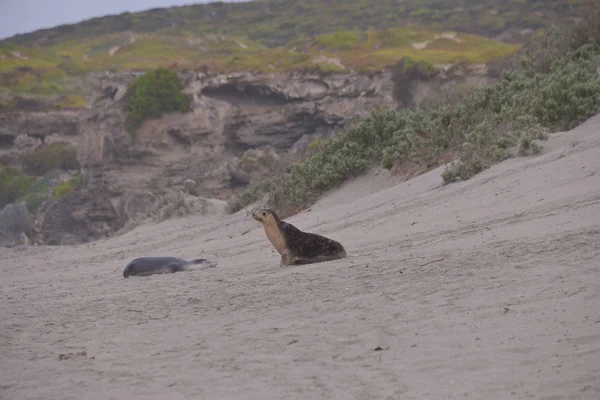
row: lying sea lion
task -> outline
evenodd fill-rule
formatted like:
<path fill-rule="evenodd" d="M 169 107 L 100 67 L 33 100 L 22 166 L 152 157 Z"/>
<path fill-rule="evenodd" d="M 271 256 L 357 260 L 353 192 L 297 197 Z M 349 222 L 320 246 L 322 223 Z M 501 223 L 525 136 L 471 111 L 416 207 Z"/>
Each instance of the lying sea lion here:
<path fill-rule="evenodd" d="M 143 257 L 132 260 L 126 267 L 123 272 L 124 279 L 130 276 L 147 276 L 155 274 L 161 274 L 172 273 L 191 270 L 202 270 L 215 267 L 217 266 L 217 262 L 212 260 L 202 259 L 197 259 L 189 261 L 180 258 L 172 257 Z"/>
<path fill-rule="evenodd" d="M 339 242 L 314 233 L 303 232 L 291 224 L 282 221 L 274 211 L 269 209 L 261 209 L 252 213 L 252 217 L 263 225 L 267 237 L 272 244 L 281 256 L 280 266 L 288 266 L 314 263 L 343 258 L 347 256 L 345 249 Z"/>

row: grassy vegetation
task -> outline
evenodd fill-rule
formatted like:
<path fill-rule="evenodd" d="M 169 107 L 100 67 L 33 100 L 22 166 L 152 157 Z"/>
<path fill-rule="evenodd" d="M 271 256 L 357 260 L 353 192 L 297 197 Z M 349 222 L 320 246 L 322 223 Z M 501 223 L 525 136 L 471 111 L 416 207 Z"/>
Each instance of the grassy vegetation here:
<path fill-rule="evenodd" d="M 5 205 L 16 201 L 28 192 L 29 189 L 35 180 L 34 177 L 24 175 L 14 168 L 8 167 L 3 167 L 0 171 L 0 209 L 4 207 Z"/>
<path fill-rule="evenodd" d="M 148 119 L 158 118 L 165 113 L 175 111 L 185 112 L 190 110 L 191 106 L 191 97 L 181 93 L 182 87 L 181 83 L 176 73 L 170 70 L 162 68 L 148 72 L 136 78 L 130 85 L 127 92 L 127 121 L 129 129 L 133 132 L 144 121 Z"/>
<path fill-rule="evenodd" d="M 427 169 L 438 165 L 449 158 L 459 158 L 459 162 L 443 173 L 444 183 L 468 179 L 497 162 L 517 154 L 525 155 L 539 152 L 541 146 L 534 140 L 546 138 L 547 132 L 571 128 L 600 110 L 600 76 L 597 72 L 600 62 L 600 5 L 587 9 L 582 21 L 551 32 L 518 56 L 519 67 L 504 73 L 499 83 L 463 93 L 423 108 L 394 110 L 378 110 L 351 127 L 347 133 L 328 140 L 320 140 L 312 149 L 313 154 L 303 161 L 290 166 L 285 173 L 270 182 L 251 187 L 239 197 L 230 201 L 228 210 L 232 212 L 268 194 L 270 206 L 286 217 L 308 206 L 327 190 L 379 163 L 386 168 L 420 165 Z"/>
<path fill-rule="evenodd" d="M 52 198 L 55 200 L 60 200 L 68 195 L 76 189 L 82 185 L 82 179 L 81 175 L 73 175 L 68 181 L 59 183 L 54 187 L 52 192 L 53 194 Z"/>
<path fill-rule="evenodd" d="M 285 72 L 303 69 L 317 69 L 325 72 L 351 70 L 363 72 L 377 70 L 394 63 L 403 56 L 434 65 L 464 62 L 489 62 L 506 57 L 519 49 L 519 45 L 511 45 L 474 35 L 438 32 L 416 27 L 366 31 L 342 31 L 317 37 L 313 39 L 297 39 L 282 47 L 270 48 L 248 39 L 212 35 L 205 37 L 190 37 L 149 34 L 135 36 L 130 34 L 112 34 L 87 40 L 69 41 L 41 50 L 9 45 L 0 46 L 0 96 L 17 96 L 28 98 L 45 99 L 57 108 L 81 108 L 86 106 L 85 99 L 68 85 L 68 79 L 90 71 L 124 71 L 129 70 L 148 71 L 158 68 L 168 68 L 174 70 L 192 69 L 204 65 L 215 71 L 228 72 L 246 70 L 266 72 L 281 71 Z M 9 98 L 3 104 L 12 104 Z"/>
<path fill-rule="evenodd" d="M 510 28 L 520 29 L 549 27 L 572 16 L 582 4 L 581 0 L 418 0 L 395 1 L 391 0 L 302 0 L 262 0 L 240 3 L 222 3 L 200 4 L 94 18 L 76 24 L 59 26 L 9 38 L 11 43 L 22 45 L 37 43 L 51 46 L 70 41 L 78 41 L 131 31 L 140 34 L 152 33 L 199 36 L 215 34 L 244 37 L 271 47 L 282 46 L 299 37 L 309 38 L 337 31 L 381 29 L 403 26 L 412 23 L 438 30 L 453 30 L 493 37 Z"/>
<path fill-rule="evenodd" d="M 46 49 L 45 53 L 11 45 L 11 51 L 5 51 L 0 70 L 2 87 L 17 92 L 42 92 L 50 94 L 64 94 L 64 89 L 56 84 L 67 76 L 76 75 L 84 71 L 103 71 L 148 70 L 160 67 L 183 69 L 205 65 L 224 72 L 250 69 L 260 71 L 286 71 L 318 66 L 323 63 L 314 59 L 320 56 L 339 58 L 345 69 L 361 70 L 384 67 L 404 56 L 425 60 L 433 64 L 441 64 L 465 61 L 484 62 L 513 53 L 519 46 L 511 45 L 474 35 L 457 34 L 453 40 L 442 37 L 443 33 L 416 27 L 358 32 L 343 31 L 314 38 L 295 40 L 282 47 L 270 48 L 247 39 L 212 35 L 205 37 L 182 37 L 151 34 L 134 36 L 113 34 L 88 40 L 66 42 Z M 423 49 L 415 49 L 413 43 L 426 43 Z M 27 59 L 15 57 L 15 51 L 19 54 L 27 54 Z M 330 63 L 322 67 L 337 67 L 335 63 Z M 42 62 L 36 58 L 45 56 Z"/>
<path fill-rule="evenodd" d="M 63 198 L 82 185 L 82 177 L 78 174 L 71 177 L 68 181 L 59 183 L 53 186 L 52 181 L 58 176 L 55 170 L 50 171 L 38 177 L 30 175 L 11 167 L 3 167 L 0 171 L 0 210 L 6 205 L 11 203 L 24 202 L 29 212 L 35 214 L 39 207 L 44 201 L 52 199 L 59 200 Z"/>
<path fill-rule="evenodd" d="M 85 108 L 87 103 L 84 97 L 80 95 L 67 95 L 57 100 L 57 106 L 62 109 L 74 109 Z"/>
<path fill-rule="evenodd" d="M 48 49 L 27 48 L 0 42 L 0 101 L 5 104 L 7 108 L 16 107 L 16 103 L 12 100 L 17 97 L 27 99 L 31 98 L 48 100 L 57 104 L 57 108 L 77 108 L 85 106 L 85 100 L 65 84 L 65 80 L 70 76 L 74 76 L 83 72 L 79 67 Z"/>
<path fill-rule="evenodd" d="M 51 181 L 56 176 L 55 172 L 51 172 L 43 176 L 39 177 L 30 176 L 11 167 L 3 167 L 0 171 L 0 210 L 6 205 L 11 203 L 24 202 L 27 208 L 30 213 L 35 213 L 41 204 L 46 200 L 50 199 L 52 190 Z"/>

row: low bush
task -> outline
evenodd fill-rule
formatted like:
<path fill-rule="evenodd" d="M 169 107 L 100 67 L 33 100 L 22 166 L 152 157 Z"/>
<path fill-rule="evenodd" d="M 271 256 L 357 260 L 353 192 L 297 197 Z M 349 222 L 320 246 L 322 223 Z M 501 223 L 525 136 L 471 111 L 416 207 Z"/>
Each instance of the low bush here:
<path fill-rule="evenodd" d="M 65 197 L 82 185 L 82 179 L 80 175 L 73 175 L 68 181 L 57 184 L 53 189 L 53 200 L 59 200 Z"/>
<path fill-rule="evenodd" d="M 29 189 L 18 201 L 24 201 L 28 210 L 32 215 L 36 213 L 41 204 L 48 200 L 52 197 L 52 180 L 56 178 L 56 175 L 53 171 L 43 176 L 37 178 L 29 188 Z"/>
<path fill-rule="evenodd" d="M 0 170 L 0 209 L 2 209 L 5 205 L 16 202 L 20 197 L 27 193 L 32 184 L 35 182 L 35 177 L 27 176 L 20 173 L 17 169 L 10 167 L 5 167 Z"/>
<path fill-rule="evenodd" d="M 128 126 L 131 131 L 135 131 L 145 120 L 159 118 L 165 113 L 177 111 L 186 112 L 191 109 L 191 97 L 182 93 L 182 85 L 176 73 L 168 69 L 163 68 L 159 68 L 148 72 L 136 78 L 130 85 L 126 93 L 127 105 L 127 120 Z"/>
<path fill-rule="evenodd" d="M 0 209 L 6 205 L 11 203 L 24 202 L 29 212 L 34 214 L 42 203 L 50 198 L 51 190 L 51 180 L 55 177 L 55 173 L 49 173 L 41 177 L 30 176 L 10 167 L 6 167 L 0 170 Z"/>

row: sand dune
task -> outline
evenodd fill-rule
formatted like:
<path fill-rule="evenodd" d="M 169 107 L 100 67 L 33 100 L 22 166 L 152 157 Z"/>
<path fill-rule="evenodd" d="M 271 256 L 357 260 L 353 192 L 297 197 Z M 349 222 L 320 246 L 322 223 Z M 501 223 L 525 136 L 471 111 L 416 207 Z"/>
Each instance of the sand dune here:
<path fill-rule="evenodd" d="M 324 234 L 343 243 L 351 256 L 345 260 L 282 269 L 260 226 L 243 211 L 228 217 L 191 217 L 140 227 L 120 237 L 81 246 L 0 249 L 1 314 L 0 329 L 0 399 L 16 399 L 464 399 L 600 399 L 600 115 L 570 132 L 553 135 L 540 156 L 508 160 L 466 182 L 441 187 L 440 169 L 395 186 L 383 171 L 364 176 L 335 191 L 307 211 L 287 220 L 301 229 Z M 143 255 L 171 255 L 189 259 L 200 257 L 217 259 L 218 268 L 124 280 L 121 272 L 128 261 Z M 58 355 L 84 351 L 87 355 L 60 360 Z"/>

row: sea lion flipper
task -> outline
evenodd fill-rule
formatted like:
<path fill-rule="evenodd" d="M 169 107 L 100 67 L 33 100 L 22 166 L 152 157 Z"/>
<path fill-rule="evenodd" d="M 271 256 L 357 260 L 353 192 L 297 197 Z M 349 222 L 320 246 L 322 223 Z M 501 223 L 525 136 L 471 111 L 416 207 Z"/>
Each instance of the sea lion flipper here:
<path fill-rule="evenodd" d="M 287 250 L 283 252 L 281 256 L 280 266 L 286 266 L 293 265 L 294 263 L 294 259 L 288 251 Z"/>
<path fill-rule="evenodd" d="M 304 265 L 309 264 L 315 262 L 309 259 L 296 258 L 293 264 L 296 265 Z"/>
<path fill-rule="evenodd" d="M 302 258 L 296 257 L 295 262 L 294 260 L 294 265 L 304 265 L 308 264 L 321 262 L 330 261 L 342 258 L 342 256 L 338 254 L 332 254 L 330 255 L 319 255 L 309 258 Z"/>

